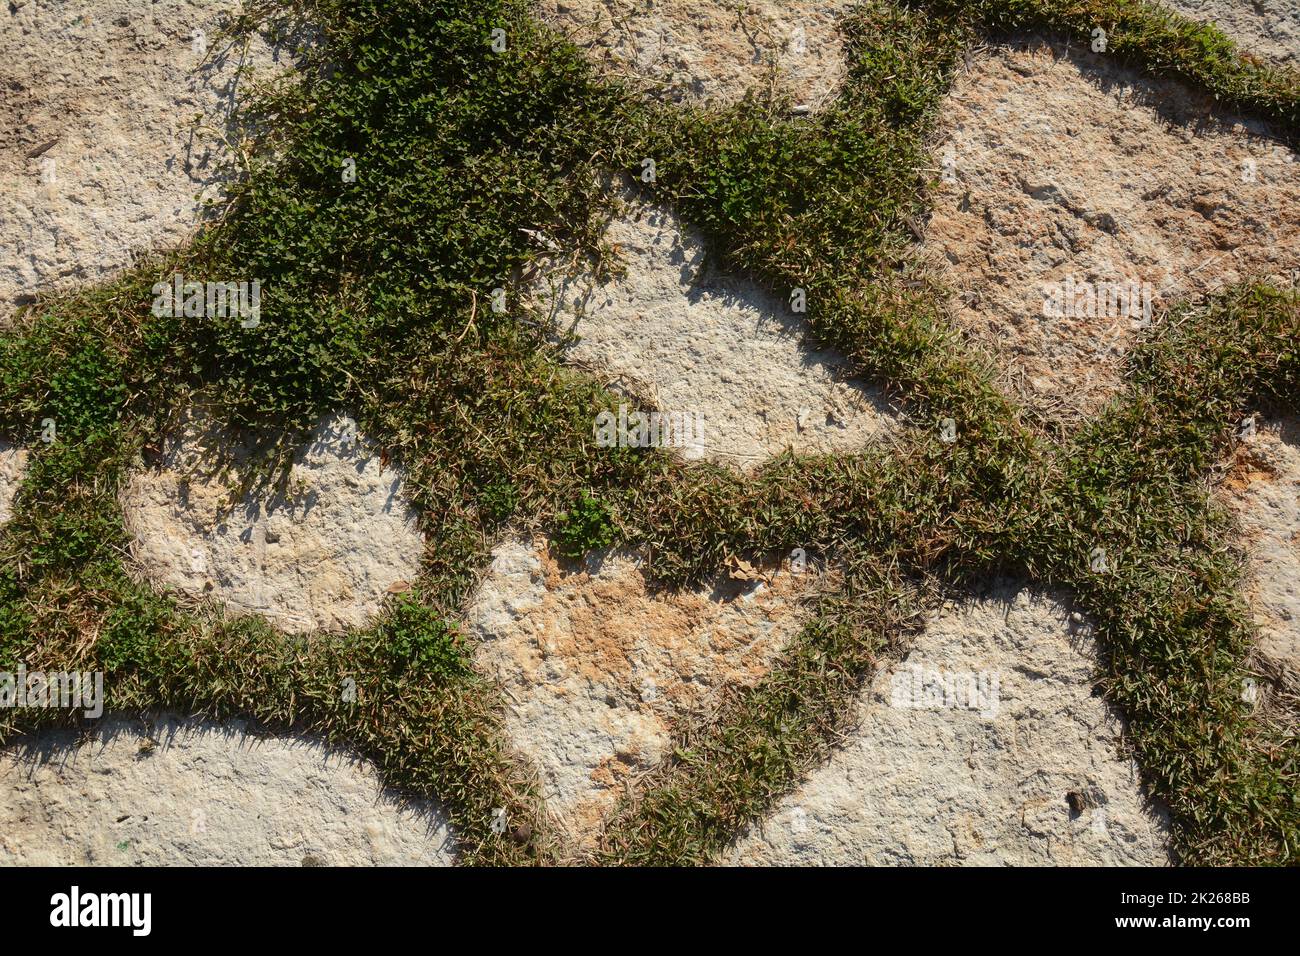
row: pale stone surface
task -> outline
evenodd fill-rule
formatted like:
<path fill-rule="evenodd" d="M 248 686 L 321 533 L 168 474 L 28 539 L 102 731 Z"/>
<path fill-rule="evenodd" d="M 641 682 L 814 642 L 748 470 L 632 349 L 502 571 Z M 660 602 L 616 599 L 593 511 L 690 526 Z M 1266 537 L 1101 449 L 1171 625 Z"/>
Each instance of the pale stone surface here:
<path fill-rule="evenodd" d="M 749 0 L 739 3 L 716 0 L 538 0 L 537 9 L 543 19 L 567 33 L 601 68 L 670 101 L 725 105 L 739 100 L 747 90 L 777 88 L 789 94 L 797 105 L 817 109 L 833 99 L 846 74 L 844 43 L 837 25 L 858 0 Z"/>
<path fill-rule="evenodd" d="M 0 865 L 83 866 L 142 865 L 228 866 L 281 865 L 449 865 L 454 862 L 452 840 L 438 810 L 425 802 L 399 803 L 382 788 L 372 765 L 307 737 L 249 737 L 239 721 L 224 725 L 167 717 L 147 732 L 140 723 L 107 718 L 86 743 L 67 732 L 54 732 L 27 739 L 0 754 Z"/>
<path fill-rule="evenodd" d="M 136 561 L 150 579 L 193 598 L 221 600 L 235 613 L 260 613 L 284 631 L 338 630 L 365 625 L 379 610 L 389 588 L 417 577 L 424 544 L 397 470 L 386 466 L 349 419 L 339 416 L 323 421 L 295 459 L 286 497 L 262 492 L 233 503 L 226 483 L 210 475 L 213 445 L 224 441 L 220 430 L 191 421 L 180 436 L 171 438 L 160 467 L 144 469 L 132 475 L 123 492 L 122 503 Z M 247 457 L 245 449 L 234 447 L 236 462 Z"/>
<path fill-rule="evenodd" d="M 752 827 L 725 856 L 724 862 L 758 865 L 1158 865 L 1168 863 L 1167 825 L 1160 814 L 1145 808 L 1134 762 L 1119 755 L 1122 725 L 1102 699 L 1091 694 L 1096 652 L 1085 621 L 1073 621 L 1067 608 L 1053 598 L 998 581 L 984 594 L 948 605 L 930 619 L 905 661 L 880 671 L 861 700 L 858 729 L 824 767 L 819 768 L 759 826 Z M 955 693 L 934 695 L 951 678 Z M 974 679 L 977 697 L 967 690 Z"/>
<path fill-rule="evenodd" d="M 0 9 L 0 125 L 7 133 L 0 143 L 0 323 L 9 321 L 16 306 L 37 292 L 105 278 L 129 265 L 135 252 L 181 243 L 196 229 L 199 212 L 197 195 L 214 196 L 220 187 L 217 170 L 234 95 L 249 78 L 239 78 L 240 47 L 208 62 L 194 47 L 194 31 L 202 31 L 212 54 L 223 51 L 215 37 L 223 16 L 239 8 L 237 0 L 94 0 L 69 4 L 60 0 L 29 0 Z M 256 76 L 285 67 L 283 57 L 256 38 L 243 59 Z"/>
<path fill-rule="evenodd" d="M 588 275 L 552 275 L 540 297 L 562 332 L 572 331 L 580 338 L 563 352 L 566 360 L 589 368 L 644 396 L 661 412 L 695 412 L 703 418 L 703 439 L 679 450 L 687 457 L 705 457 L 746 470 L 789 448 L 801 453 L 857 451 L 889 431 L 897 421 L 875 392 L 846 377 L 843 358 L 831 350 L 811 350 L 800 343 L 805 328 L 800 315 L 752 283 L 712 272 L 706 267 L 703 240 L 664 208 L 634 204 L 610 222 L 605 237 L 622 259 L 626 274 L 599 285 Z"/>
<path fill-rule="evenodd" d="M 799 598 L 810 595 L 822 577 L 814 571 L 771 570 L 750 586 L 721 581 L 714 589 L 651 593 L 634 557 L 618 552 L 594 560 L 578 572 L 564 572 L 549 555 L 544 544 L 510 540 L 496 547 L 489 570 L 467 614 L 479 666 L 503 687 L 507 696 L 506 729 L 515 746 L 537 766 L 548 811 L 575 845 L 589 843 L 604 816 L 634 777 L 655 765 L 669 744 L 676 719 L 707 711 L 711 699 L 725 685 L 746 686 L 757 682 L 808 618 Z"/>
<path fill-rule="evenodd" d="M 1035 44 L 990 50 L 961 71 L 942 110 L 933 217 L 926 232 L 925 251 L 954 293 L 954 317 L 975 339 L 997 353 L 1012 388 L 1038 410 L 1068 418 L 1092 412 L 1120 386 L 1123 357 L 1141 328 L 1143 313 L 1086 315 L 1086 298 L 1078 299 L 1079 315 L 1044 316 L 1044 292 L 1052 283 L 1149 283 L 1153 312 L 1179 300 L 1193 299 L 1240 280 L 1259 277 L 1290 285 L 1300 274 L 1300 166 L 1290 149 L 1252 132 L 1260 127 L 1213 114 L 1210 103 L 1175 85 L 1146 80 L 1098 55 Z"/>
<path fill-rule="evenodd" d="M 27 467 L 29 454 L 25 449 L 0 440 L 0 526 L 9 521 L 12 516 L 12 505 Z"/>
<path fill-rule="evenodd" d="M 1193 19 L 1214 24 L 1244 51 L 1265 60 L 1295 68 L 1300 66 L 1300 0 L 1163 0 L 1162 5 Z"/>
<path fill-rule="evenodd" d="M 1220 493 L 1239 518 L 1248 555 L 1248 598 L 1259 633 L 1259 652 L 1280 668 L 1293 688 L 1300 689 L 1300 419 L 1292 416 L 1267 422 L 1258 418 L 1255 433 L 1242 439 L 1231 466 L 1220 486 Z"/>

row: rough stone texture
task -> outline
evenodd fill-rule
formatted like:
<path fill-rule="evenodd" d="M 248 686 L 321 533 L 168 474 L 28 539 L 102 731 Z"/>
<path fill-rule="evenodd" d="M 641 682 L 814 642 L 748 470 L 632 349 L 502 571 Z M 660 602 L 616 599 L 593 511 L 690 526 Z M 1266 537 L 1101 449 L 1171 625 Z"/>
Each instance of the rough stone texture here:
<path fill-rule="evenodd" d="M 466 616 L 477 643 L 478 666 L 496 678 L 507 694 L 506 728 L 516 747 L 536 764 L 548 810 L 576 845 L 588 842 L 631 778 L 655 765 L 669 743 L 675 720 L 684 715 L 706 712 L 711 698 L 725 685 L 747 686 L 757 681 L 807 618 L 799 597 L 809 595 L 820 579 L 818 573 L 773 569 L 751 585 L 729 580 L 699 591 L 650 592 L 633 556 L 615 552 L 574 572 L 562 571 L 541 542 L 535 545 L 513 540 L 496 547 L 490 569 Z"/>
<path fill-rule="evenodd" d="M 216 195 L 218 163 L 238 80 L 239 48 L 208 62 L 194 50 L 194 31 L 203 30 L 214 55 L 223 52 L 214 37 L 223 14 L 239 9 L 236 0 L 94 0 L 70 4 L 61 0 L 32 0 L 0 9 L 0 125 L 7 133 L 0 143 L 0 324 L 9 321 L 16 306 L 37 292 L 110 275 L 129 265 L 135 251 L 180 243 L 194 230 L 198 220 L 197 194 Z M 246 61 L 250 69 L 271 70 L 281 58 L 259 40 L 249 46 Z M 52 167 L 53 182 L 42 181 Z"/>
<path fill-rule="evenodd" d="M 542 18 L 566 32 L 599 66 L 669 101 L 722 105 L 738 101 L 748 89 L 774 87 L 790 94 L 796 105 L 815 109 L 832 100 L 846 73 L 844 46 L 837 24 L 857 0 L 749 0 L 739 3 L 716 0 L 539 0 L 536 7 Z"/>
<path fill-rule="evenodd" d="M 1282 671 L 1290 686 L 1300 691 L 1300 419 L 1289 417 L 1258 425 L 1255 434 L 1242 440 L 1229 471 L 1220 485 L 1220 492 L 1239 517 L 1249 558 L 1249 601 L 1259 632 L 1259 652 Z"/>
<path fill-rule="evenodd" d="M 401 805 L 384 792 L 371 765 L 307 737 L 265 738 L 247 736 L 239 722 L 224 726 L 168 717 L 146 732 L 139 723 L 108 719 L 82 744 L 69 732 L 48 733 L 0 754 L 0 865 L 185 865 L 189 866 L 318 865 L 449 865 L 453 862 L 451 838 L 436 809 L 423 802 Z"/>
<path fill-rule="evenodd" d="M 1293 67 L 1300 66 L 1300 0 L 1164 0 L 1163 5 L 1183 15 L 1202 22 L 1211 22 L 1227 35 L 1245 51 L 1262 59 Z"/>
<path fill-rule="evenodd" d="M 1079 283 L 1149 282 L 1155 309 L 1246 278 L 1263 277 L 1290 284 L 1300 275 L 1300 164 L 1288 149 L 1260 135 L 1255 125 L 1214 115 L 1208 102 L 1173 84 L 1149 81 L 1097 55 L 1033 43 L 979 55 L 958 77 L 942 113 L 943 140 L 936 147 L 936 160 L 950 159 L 949 173 L 940 175 L 924 247 L 955 294 L 955 318 L 978 340 L 999 354 L 1013 388 L 1037 409 L 1066 417 L 1092 411 L 1119 386 L 1123 355 L 1140 325 L 1128 317 L 1043 317 L 1044 286 L 1074 276 Z"/>
<path fill-rule="evenodd" d="M 416 577 L 424 546 L 398 472 L 386 466 L 346 417 L 324 420 L 293 462 L 287 497 L 263 492 L 233 503 L 226 483 L 211 475 L 212 449 L 225 440 L 219 429 L 192 421 L 166 447 L 160 466 L 131 475 L 121 500 L 136 560 L 149 577 L 194 599 L 217 598 L 237 613 L 259 613 L 285 631 L 337 630 L 364 625 L 380 608 L 388 588 Z M 232 448 L 235 462 L 248 458 L 246 448 Z"/>
<path fill-rule="evenodd" d="M 12 516 L 12 504 L 26 469 L 29 455 L 26 449 L 14 446 L 0 440 L 0 526 L 7 522 Z"/>
<path fill-rule="evenodd" d="M 858 732 L 763 823 L 738 840 L 728 861 L 746 864 L 1030 865 L 1037 864 L 1152 865 L 1168 863 L 1165 821 L 1144 807 L 1134 763 L 1117 755 L 1122 726 L 1102 700 L 1090 693 L 1095 654 L 1085 623 L 1072 624 L 1069 611 L 1054 599 L 999 581 L 985 595 L 947 606 L 931 620 L 906 660 L 879 673 L 861 701 Z M 997 692 L 978 709 L 900 706 L 895 677 L 913 669 L 950 673 L 986 672 L 998 677 Z"/>
<path fill-rule="evenodd" d="M 562 331 L 572 330 L 581 338 L 564 352 L 568 361 L 585 365 L 644 395 L 662 412 L 697 412 L 703 416 L 703 441 L 684 450 L 687 457 L 705 457 L 746 469 L 790 447 L 801 453 L 859 450 L 895 420 L 875 392 L 845 378 L 843 358 L 829 350 L 814 351 L 801 345 L 804 325 L 790 307 L 749 282 L 710 272 L 705 266 L 703 241 L 663 208 L 632 204 L 628 212 L 611 221 L 605 237 L 626 264 L 626 274 L 601 285 L 587 275 L 554 280 L 542 299 Z"/>

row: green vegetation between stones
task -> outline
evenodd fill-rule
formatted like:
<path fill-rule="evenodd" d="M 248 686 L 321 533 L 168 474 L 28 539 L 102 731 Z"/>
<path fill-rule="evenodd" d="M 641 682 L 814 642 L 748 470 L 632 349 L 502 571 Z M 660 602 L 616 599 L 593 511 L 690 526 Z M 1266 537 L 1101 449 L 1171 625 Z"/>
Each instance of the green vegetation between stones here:
<path fill-rule="evenodd" d="M 1204 475 L 1229 446 L 1236 418 L 1260 401 L 1297 409 L 1300 309 L 1294 292 L 1247 286 L 1164 317 L 1133 358 L 1129 390 L 1077 435 L 1054 436 L 1028 422 L 946 320 L 936 288 L 910 257 L 911 228 L 926 206 L 928 135 L 955 62 L 981 32 L 1037 27 L 1079 35 L 1101 21 L 1116 52 L 1148 69 L 1174 73 L 1295 133 L 1297 77 L 1242 61 L 1217 33 L 1130 3 L 867 3 L 846 23 L 851 75 L 838 103 L 810 119 L 758 94 L 726 111 L 663 107 L 596 78 L 579 53 L 513 0 L 324 0 L 254 9 L 234 28 L 290 36 L 305 18 L 320 35 L 295 76 L 257 89 L 245 115 L 249 164 L 218 219 L 186 249 L 156 258 L 104 287 L 41 300 L 0 338 L 0 427 L 35 456 L 0 541 L 0 668 L 104 669 L 110 711 L 180 709 L 314 731 L 373 758 L 392 784 L 441 801 L 469 863 L 546 863 L 553 850 L 533 779 L 503 739 L 494 687 L 475 674 L 455 623 L 496 539 L 506 531 L 546 531 L 568 557 L 615 544 L 641 549 L 648 573 L 669 586 L 708 578 L 732 556 L 794 549 L 845 568 L 845 583 L 765 682 L 730 699 L 710 724 L 685 729 L 672 758 L 613 816 L 598 859 L 612 863 L 705 862 L 827 753 L 839 721 L 882 654 L 905 641 L 925 594 L 1002 571 L 1069 592 L 1094 619 L 1106 654 L 1100 686 L 1129 721 L 1133 747 L 1152 793 L 1171 808 L 1177 849 L 1189 862 L 1294 863 L 1300 815 L 1296 741 L 1254 723 L 1238 695 L 1250 633 L 1228 521 L 1208 502 Z M 806 291 L 810 332 L 900 399 L 913 427 L 895 446 L 833 457 L 781 457 L 748 477 L 648 450 L 594 448 L 591 423 L 616 397 L 554 359 L 545 325 L 527 300 L 527 278 L 543 251 L 536 237 L 608 264 L 599 229 L 618 182 L 654 157 L 659 178 L 641 189 L 705 231 L 718 258 L 786 299 L 795 287 Z M 285 637 L 258 620 L 178 607 L 131 576 L 117 493 L 128 469 L 197 400 L 231 423 L 281 434 L 261 466 L 274 474 L 302 428 L 342 408 L 405 470 L 429 545 L 421 577 L 371 628 L 341 636 Z M 193 279 L 260 278 L 264 289 L 259 327 L 151 314 L 150 287 L 178 272 Z M 0 740 L 62 719 L 40 711 L 0 713 Z M 1093 574 L 1087 554 L 1104 541 L 1112 572 Z M 944 417 L 957 422 L 959 441 L 939 443 L 933 426 Z M 530 829 L 493 832 L 495 809 Z"/>

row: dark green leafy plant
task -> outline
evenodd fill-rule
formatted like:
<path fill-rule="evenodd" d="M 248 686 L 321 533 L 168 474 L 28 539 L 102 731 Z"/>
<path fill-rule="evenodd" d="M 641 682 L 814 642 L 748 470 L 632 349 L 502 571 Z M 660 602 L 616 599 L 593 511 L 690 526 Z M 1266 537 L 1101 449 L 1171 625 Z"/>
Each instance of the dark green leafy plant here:
<path fill-rule="evenodd" d="M 434 609 L 423 603 L 416 591 L 399 595 L 377 633 L 381 648 L 387 653 L 396 668 L 440 681 L 449 681 L 465 676 L 468 672 L 467 658 L 457 629 L 442 618 Z"/>
<path fill-rule="evenodd" d="M 616 534 L 610 507 L 584 490 L 574 504 L 556 516 L 552 541 L 560 555 L 571 560 L 578 560 L 589 553 L 606 549 L 614 542 Z"/>

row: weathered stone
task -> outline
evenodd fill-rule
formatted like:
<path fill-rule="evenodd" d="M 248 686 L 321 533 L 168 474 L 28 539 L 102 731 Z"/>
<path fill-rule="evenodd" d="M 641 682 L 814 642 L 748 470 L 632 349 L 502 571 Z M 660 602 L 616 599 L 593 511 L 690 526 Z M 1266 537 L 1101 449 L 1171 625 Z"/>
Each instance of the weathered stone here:
<path fill-rule="evenodd" d="M 94 0 L 73 5 L 43 1 L 0 12 L 0 125 L 7 133 L 0 147 L 0 323 L 8 323 L 17 305 L 28 303 L 34 293 L 105 278 L 129 266 L 135 253 L 181 243 L 198 225 L 201 199 L 218 196 L 220 158 L 226 154 L 225 137 L 236 92 L 251 76 L 238 76 L 241 65 L 261 76 L 288 64 L 259 38 L 243 50 L 218 45 L 217 31 L 224 17 L 240 7 L 234 0 L 158 0 L 148 5 L 129 0 Z"/>
<path fill-rule="evenodd" d="M 1300 68 L 1300 0 L 1163 0 L 1163 5 L 1194 20 L 1213 23 L 1245 52 L 1270 62 Z"/>
<path fill-rule="evenodd" d="M 702 240 L 663 208 L 636 205 L 609 224 L 606 237 L 622 258 L 626 274 L 599 285 L 588 275 L 554 275 L 542 297 L 562 331 L 574 331 L 580 338 L 563 352 L 566 360 L 590 368 L 650 400 L 663 413 L 698 413 L 702 421 L 703 438 L 678 449 L 687 457 L 705 457 L 746 470 L 789 448 L 804 453 L 857 450 L 881 436 L 896 422 L 876 392 L 847 377 L 843 358 L 831 350 L 811 350 L 800 343 L 805 328 L 800 314 L 750 282 L 707 271 Z"/>
<path fill-rule="evenodd" d="M 136 561 L 148 577 L 191 598 L 221 600 L 235 613 L 257 613 L 286 631 L 337 630 L 362 626 L 378 612 L 391 586 L 417 577 L 424 546 L 413 512 L 403 494 L 401 474 L 387 465 L 347 418 L 337 417 L 323 421 L 295 459 L 286 496 L 266 491 L 232 502 L 227 484 L 205 474 L 212 466 L 214 445 L 224 442 L 219 429 L 193 422 L 166 448 L 161 466 L 132 474 L 123 492 L 122 503 Z M 237 464 L 247 458 L 247 449 L 236 446 L 226 449 Z"/>
<path fill-rule="evenodd" d="M 1155 865 L 1169 862 L 1166 824 L 1161 813 L 1145 806 L 1134 762 L 1121 755 L 1121 722 L 1103 700 L 1091 692 L 1096 652 L 1087 628 L 1071 629 L 1068 607 L 1049 597 L 999 581 L 983 596 L 948 605 L 930 620 L 904 661 L 880 671 L 861 700 L 858 731 L 763 822 L 741 837 L 726 858 L 729 862 L 768 865 L 1027 865 L 1040 864 Z"/>
<path fill-rule="evenodd" d="M 224 725 L 167 717 L 145 732 L 139 723 L 108 718 L 84 744 L 70 732 L 54 732 L 26 739 L 0 754 L 0 864 L 56 866 L 165 865 L 209 866 L 306 865 L 450 865 L 453 861 L 452 839 L 437 809 L 425 802 L 401 804 L 381 788 L 374 768 L 354 756 L 306 737 L 264 738 L 248 736 L 239 721 Z"/>
<path fill-rule="evenodd" d="M 479 666 L 498 681 L 507 695 L 506 728 L 515 746 L 537 766 L 548 810 L 575 845 L 589 844 L 602 818 L 632 780 L 660 760 L 679 718 L 706 712 L 714 695 L 726 685 L 746 686 L 758 681 L 808 617 L 800 602 L 822 579 L 817 572 L 773 571 L 744 586 L 730 581 L 695 591 L 651 592 L 633 556 L 618 552 L 594 559 L 580 571 L 565 572 L 542 545 L 508 540 L 495 549 L 491 565 L 468 614 Z"/>
<path fill-rule="evenodd" d="M 1204 295 L 1243 279 L 1263 278 L 1290 285 L 1300 274 L 1300 164 L 1289 149 L 1259 134 L 1259 125 L 1216 115 L 1212 102 L 1175 84 L 1145 79 L 1106 57 L 1046 45 L 993 49 L 960 72 L 941 114 L 933 213 L 923 247 L 954 292 L 954 318 L 997 357 L 1011 389 L 1040 411 L 1068 418 L 1093 412 L 1120 386 L 1124 354 L 1148 319 L 1166 305 Z M 1089 309 L 1087 291 L 1123 291 L 1129 282 L 1148 285 L 1151 307 Z M 1082 292 L 1066 316 L 1045 316 L 1045 296 L 1069 282 Z"/>
<path fill-rule="evenodd" d="M 1300 694 L 1300 420 L 1293 416 L 1270 422 L 1258 422 L 1253 433 L 1243 438 L 1230 466 L 1219 487 L 1220 496 L 1239 517 L 1248 556 L 1247 596 L 1259 634 L 1259 653 L 1280 669 L 1293 694 Z"/>
<path fill-rule="evenodd" d="M 669 101 L 725 105 L 739 100 L 747 90 L 777 88 L 793 97 L 796 105 L 816 109 L 833 99 L 846 73 L 845 50 L 838 24 L 857 0 L 748 0 L 742 4 L 716 0 L 538 0 L 537 11 L 547 21 L 567 33 L 601 69 Z"/>
<path fill-rule="evenodd" d="M 26 470 L 29 456 L 26 449 L 0 441 L 0 526 L 9 521 L 12 516 L 12 505 Z"/>

